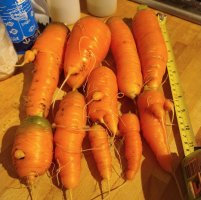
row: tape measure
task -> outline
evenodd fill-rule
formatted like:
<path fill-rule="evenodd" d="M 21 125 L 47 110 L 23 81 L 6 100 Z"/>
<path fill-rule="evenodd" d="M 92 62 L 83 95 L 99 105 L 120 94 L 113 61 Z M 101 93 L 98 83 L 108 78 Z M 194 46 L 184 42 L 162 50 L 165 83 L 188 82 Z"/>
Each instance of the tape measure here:
<path fill-rule="evenodd" d="M 195 151 L 194 145 L 195 141 L 193 132 L 189 117 L 188 111 L 185 104 L 184 97 L 181 85 L 179 79 L 179 77 L 175 61 L 174 56 L 173 50 L 170 42 L 168 32 L 166 26 L 166 18 L 167 18 L 164 14 L 158 13 L 158 18 L 159 22 L 163 35 L 167 48 L 168 53 L 168 57 L 167 68 L 169 79 L 172 95 L 174 102 L 175 111 L 176 115 L 182 143 L 184 153 L 185 157 L 181 162 L 184 178 L 188 193 L 189 200 L 201 200 L 201 149 Z"/>
<path fill-rule="evenodd" d="M 164 38 L 164 39 L 166 43 L 168 54 L 168 58 L 167 67 L 169 79 L 172 95 L 174 102 L 175 110 L 179 128 L 184 154 L 186 156 L 193 152 L 194 152 L 194 136 L 189 117 L 187 109 L 185 104 L 184 97 L 182 89 L 180 82 L 178 73 L 176 65 L 172 48 L 169 38 L 168 32 L 166 26 L 166 19 L 167 17 L 163 14 L 159 13 L 158 15 L 159 21 Z"/>

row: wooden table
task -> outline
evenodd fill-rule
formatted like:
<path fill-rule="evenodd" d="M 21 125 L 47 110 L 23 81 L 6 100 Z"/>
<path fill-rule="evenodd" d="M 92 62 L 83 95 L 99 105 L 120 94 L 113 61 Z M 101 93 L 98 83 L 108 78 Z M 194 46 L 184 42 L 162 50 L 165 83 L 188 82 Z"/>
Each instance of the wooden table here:
<path fill-rule="evenodd" d="M 14 136 L 16 129 L 19 124 L 22 117 L 23 103 L 26 92 L 30 83 L 31 72 L 32 68 L 29 64 L 23 68 L 17 69 L 15 74 L 7 80 L 0 82 L 0 103 L 1 107 L 0 112 L 0 138 L 1 142 L 0 167 L 0 200 L 11 200 L 9 199 L 22 200 L 31 199 L 27 189 L 19 180 L 16 175 L 11 162 L 10 153 Z M 180 77 L 193 129 L 195 135 L 200 132 L 201 116 L 201 83 L 200 79 L 201 71 L 201 26 L 168 15 L 167 26 L 174 51 Z M 143 157 L 140 170 L 133 181 L 128 182 L 118 189 L 111 192 L 110 196 L 112 200 L 119 200 L 123 199 L 130 200 L 179 200 L 178 191 L 171 176 L 163 171 L 158 165 L 152 153 L 146 143 L 143 140 Z M 92 199 L 100 193 L 100 179 L 96 170 L 95 165 L 90 152 L 83 152 L 81 181 L 79 187 L 73 190 L 73 200 L 87 200 Z M 66 199 L 62 189 L 58 187 L 54 178 L 51 178 L 46 174 L 38 179 L 32 193 L 34 200 L 55 200 Z M 177 176 L 184 194 L 186 194 L 184 185 L 182 181 L 181 171 L 179 165 L 180 160 L 184 157 L 177 125 L 168 128 L 170 147 L 172 152 L 175 156 L 175 165 L 177 168 Z M 133 17 L 136 11 L 137 4 L 126 0 L 118 0 L 118 9 L 116 13 L 120 17 L 129 19 Z M 114 156 L 113 173 L 113 177 L 111 181 L 111 187 L 120 186 L 124 179 L 118 178 L 119 168 L 119 163 Z M 170 98 L 170 89 L 168 84 L 164 84 L 164 88 L 165 94 Z M 86 15 L 84 2 L 82 8 L 82 14 Z M 103 182 L 103 191 L 106 189 Z M 102 199 L 100 197 L 95 199 Z M 198 142 L 200 141 L 198 136 Z"/>

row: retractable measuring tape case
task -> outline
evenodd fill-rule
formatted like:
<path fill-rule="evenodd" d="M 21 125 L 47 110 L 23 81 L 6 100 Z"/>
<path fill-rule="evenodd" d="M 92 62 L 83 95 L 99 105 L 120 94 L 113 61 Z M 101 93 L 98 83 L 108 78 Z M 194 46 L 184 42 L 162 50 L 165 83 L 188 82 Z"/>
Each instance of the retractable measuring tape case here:
<path fill-rule="evenodd" d="M 181 162 L 184 177 L 188 193 L 189 200 L 201 200 L 201 149 L 195 151 L 194 144 L 195 144 L 193 131 L 191 125 L 187 108 L 185 104 L 184 97 L 179 79 L 179 77 L 174 57 L 174 55 L 171 44 L 166 26 L 166 22 L 167 16 L 161 13 L 158 13 L 158 18 L 159 22 L 165 41 L 167 47 L 168 55 L 168 59 L 167 68 L 169 79 L 172 95 L 174 102 L 175 111 L 176 115 L 182 143 L 184 153 L 185 157 Z"/>

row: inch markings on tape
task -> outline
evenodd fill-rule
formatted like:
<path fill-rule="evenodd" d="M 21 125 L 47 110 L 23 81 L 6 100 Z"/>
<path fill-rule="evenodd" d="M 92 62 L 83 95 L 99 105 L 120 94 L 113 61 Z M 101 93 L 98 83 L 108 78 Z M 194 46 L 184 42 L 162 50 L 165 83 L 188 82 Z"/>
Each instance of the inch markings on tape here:
<path fill-rule="evenodd" d="M 184 152 L 185 157 L 186 156 L 193 152 L 194 152 L 194 143 L 195 145 L 194 139 L 195 141 L 194 136 L 187 108 L 184 99 L 183 91 L 182 90 L 176 65 L 173 51 L 169 37 L 166 25 L 166 18 L 165 14 L 161 13 L 158 13 L 158 18 L 159 22 L 167 48 L 168 53 L 168 57 L 167 68 L 169 79 L 172 95 L 174 103 L 175 111 L 179 128 L 180 134 L 181 139 Z"/>

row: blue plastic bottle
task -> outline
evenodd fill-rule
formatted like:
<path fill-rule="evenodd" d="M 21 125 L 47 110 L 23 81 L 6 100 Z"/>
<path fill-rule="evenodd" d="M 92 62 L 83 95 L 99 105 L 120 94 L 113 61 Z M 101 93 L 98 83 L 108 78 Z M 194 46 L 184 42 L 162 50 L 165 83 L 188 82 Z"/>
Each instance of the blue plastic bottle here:
<path fill-rule="evenodd" d="M 32 8 L 31 1 L 29 0 L 0 0 L 0 16 L 4 23 L 6 27 L 8 33 L 11 39 L 18 54 L 23 54 L 24 52 L 32 47 L 35 41 L 39 34 L 38 24 L 37 23 L 34 16 L 34 12 Z"/>

